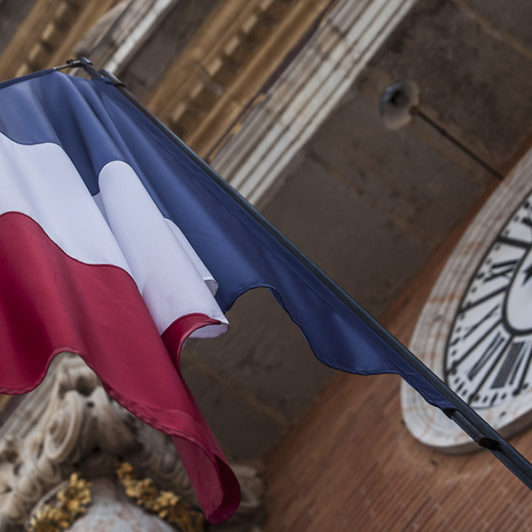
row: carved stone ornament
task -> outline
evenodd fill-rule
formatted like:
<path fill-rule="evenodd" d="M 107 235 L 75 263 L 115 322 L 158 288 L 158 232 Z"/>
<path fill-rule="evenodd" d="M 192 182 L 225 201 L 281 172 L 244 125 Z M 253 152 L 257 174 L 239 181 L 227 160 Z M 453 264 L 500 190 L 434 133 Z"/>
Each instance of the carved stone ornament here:
<path fill-rule="evenodd" d="M 65 353 L 55 358 L 43 383 L 27 396 L 0 429 L 0 532 L 27 529 L 32 518 L 54 496 L 67 486 L 73 472 L 96 485 L 112 482 L 113 486 L 119 486 L 116 470 L 123 461 L 129 462 L 139 478 L 148 477 L 158 490 L 170 492 L 180 497 L 187 507 L 198 508 L 198 504 L 187 476 L 170 437 L 147 426 L 116 403 L 105 392 L 98 378 L 77 355 Z M 262 513 L 263 485 L 255 467 L 237 464 L 232 466 L 242 486 L 242 502 L 236 514 L 230 521 L 231 530 L 251 530 Z M 216 527 L 222 529 L 230 523 Z"/>

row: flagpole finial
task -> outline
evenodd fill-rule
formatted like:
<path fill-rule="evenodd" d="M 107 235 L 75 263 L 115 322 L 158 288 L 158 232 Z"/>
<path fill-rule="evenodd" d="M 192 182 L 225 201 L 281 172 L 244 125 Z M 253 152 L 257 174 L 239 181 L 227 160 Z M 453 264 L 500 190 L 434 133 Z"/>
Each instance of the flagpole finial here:
<path fill-rule="evenodd" d="M 60 70 L 74 68 L 81 68 L 93 79 L 99 79 L 106 76 L 95 69 L 92 62 L 86 56 L 81 56 L 75 59 L 68 59 L 65 64 L 54 68 L 55 71 Z"/>
<path fill-rule="evenodd" d="M 65 64 L 58 66 L 54 67 L 54 70 L 61 70 L 71 68 L 82 68 L 86 65 L 91 65 L 93 64 L 88 58 L 84 57 L 79 57 L 81 58 L 73 59 L 71 58 L 66 60 Z"/>

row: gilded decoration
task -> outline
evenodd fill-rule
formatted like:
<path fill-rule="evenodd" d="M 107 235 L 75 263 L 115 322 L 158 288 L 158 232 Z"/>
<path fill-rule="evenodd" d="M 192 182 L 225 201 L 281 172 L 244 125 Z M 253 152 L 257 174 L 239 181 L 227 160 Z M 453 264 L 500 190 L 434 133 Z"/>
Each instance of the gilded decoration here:
<path fill-rule="evenodd" d="M 78 473 L 72 473 L 66 486 L 59 491 L 53 500 L 48 503 L 41 506 L 31 518 L 28 528 L 28 532 L 55 532 L 69 528 L 77 518 L 86 513 L 87 506 L 91 503 L 91 483 L 80 477 Z"/>
<path fill-rule="evenodd" d="M 135 474 L 133 467 L 130 463 L 124 462 L 116 469 L 117 476 L 127 496 L 135 501 L 135 503 L 144 509 L 155 514 L 160 518 L 172 525 L 176 525 L 184 532 L 199 532 L 204 530 L 205 526 L 205 521 L 203 516 L 200 512 L 193 510 L 189 504 L 178 495 L 171 491 L 167 491 L 159 490 L 151 478 L 138 479 Z"/>

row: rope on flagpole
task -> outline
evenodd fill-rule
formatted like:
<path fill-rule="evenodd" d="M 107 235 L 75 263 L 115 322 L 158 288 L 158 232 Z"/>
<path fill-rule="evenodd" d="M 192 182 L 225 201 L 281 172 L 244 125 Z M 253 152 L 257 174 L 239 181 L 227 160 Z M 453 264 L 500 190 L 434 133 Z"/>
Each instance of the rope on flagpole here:
<path fill-rule="evenodd" d="M 446 399 L 452 404 L 453 408 L 443 409 L 444 413 L 472 438 L 479 446 L 487 449 L 532 491 L 532 464 L 525 458 L 471 407 L 466 403 L 420 360 L 355 301 L 324 272 L 305 255 L 265 218 L 242 196 L 193 151 L 176 135 L 128 91 L 120 80 L 110 72 L 95 69 L 89 59 L 81 57 L 70 61 L 54 70 L 73 68 L 83 68 L 92 79 L 105 79 L 112 84 L 169 139 L 201 168 L 228 194 L 239 204 L 268 232 L 288 251 L 323 283 L 352 311 L 372 330 L 382 338 L 414 371 L 428 382 Z"/>

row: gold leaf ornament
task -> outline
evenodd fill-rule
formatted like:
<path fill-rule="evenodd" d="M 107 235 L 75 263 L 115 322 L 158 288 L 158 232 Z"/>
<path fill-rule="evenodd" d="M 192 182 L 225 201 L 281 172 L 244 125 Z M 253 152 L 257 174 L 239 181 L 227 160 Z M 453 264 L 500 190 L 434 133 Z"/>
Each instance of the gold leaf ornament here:
<path fill-rule="evenodd" d="M 86 513 L 86 509 L 92 500 L 90 488 L 93 485 L 80 477 L 78 473 L 72 473 L 67 485 L 57 493 L 54 504 L 43 504 L 31 518 L 28 528 L 28 532 L 56 532 L 68 529 L 78 517 Z"/>
<path fill-rule="evenodd" d="M 193 510 L 189 504 L 178 495 L 173 492 L 158 490 L 151 478 L 137 479 L 135 473 L 131 464 L 124 462 L 116 470 L 117 476 L 124 489 L 127 496 L 135 500 L 136 504 L 144 509 L 153 513 L 170 524 L 175 525 L 183 532 L 200 532 L 204 530 L 205 526 L 205 521 L 203 516 L 200 512 Z"/>

